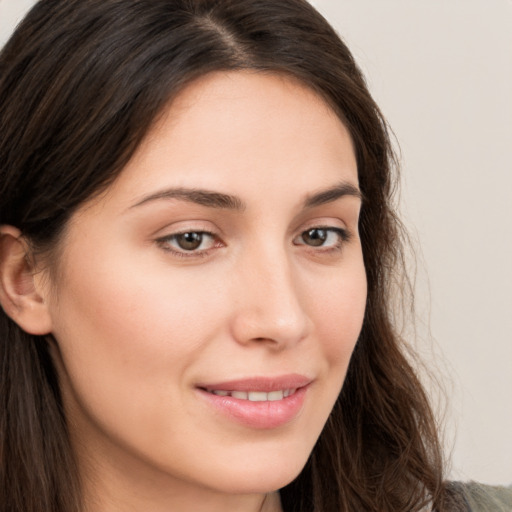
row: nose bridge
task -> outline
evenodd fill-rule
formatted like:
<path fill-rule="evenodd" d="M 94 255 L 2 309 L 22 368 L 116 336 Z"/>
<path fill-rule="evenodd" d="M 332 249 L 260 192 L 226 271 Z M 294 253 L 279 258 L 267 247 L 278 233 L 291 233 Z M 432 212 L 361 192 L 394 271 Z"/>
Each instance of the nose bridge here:
<path fill-rule="evenodd" d="M 260 246 L 258 251 L 249 251 L 243 259 L 236 282 L 237 296 L 233 325 L 233 335 L 239 342 L 264 341 L 270 342 L 275 345 L 284 347 L 298 342 L 306 335 L 308 327 L 308 319 L 290 254 L 285 247 L 270 244 L 266 246 Z"/>

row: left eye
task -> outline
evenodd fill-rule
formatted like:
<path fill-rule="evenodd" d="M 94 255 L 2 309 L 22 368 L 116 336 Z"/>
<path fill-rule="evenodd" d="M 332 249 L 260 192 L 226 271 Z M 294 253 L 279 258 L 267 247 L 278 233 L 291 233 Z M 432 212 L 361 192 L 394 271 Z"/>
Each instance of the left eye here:
<path fill-rule="evenodd" d="M 294 243 L 298 245 L 307 245 L 313 247 L 334 247 L 340 244 L 341 241 L 345 241 L 348 237 L 346 232 L 342 229 L 338 228 L 325 228 L 313 228 L 303 232 L 294 240 Z"/>
<path fill-rule="evenodd" d="M 192 231 L 188 232 L 171 235 L 160 240 L 160 244 L 170 246 L 171 250 L 176 250 L 180 252 L 190 252 L 209 249 L 213 247 L 215 243 L 215 239 L 213 235 L 209 233 L 200 231 Z"/>

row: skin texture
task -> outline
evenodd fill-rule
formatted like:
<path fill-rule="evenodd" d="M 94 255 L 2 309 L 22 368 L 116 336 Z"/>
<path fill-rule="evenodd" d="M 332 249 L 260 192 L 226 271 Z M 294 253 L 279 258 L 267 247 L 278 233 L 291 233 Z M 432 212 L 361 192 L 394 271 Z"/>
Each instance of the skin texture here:
<path fill-rule="evenodd" d="M 83 206 L 72 218 L 57 254 L 56 268 L 37 274 L 35 285 L 56 342 L 52 350 L 61 380 L 65 407 L 85 486 L 87 509 L 96 512 L 133 511 L 280 511 L 276 490 L 290 482 L 302 469 L 340 391 L 362 323 L 366 297 L 366 281 L 357 225 L 361 199 L 349 195 L 306 209 L 303 202 L 312 195 L 345 182 L 357 188 L 357 167 L 349 134 L 338 118 L 316 94 L 289 78 L 259 73 L 236 72 L 209 74 L 185 88 L 162 115 L 117 181 L 100 197 Z M 213 408 L 197 389 L 198 384 L 253 377 L 275 377 L 299 373 L 310 380 L 300 412 L 290 421 L 276 428 L 252 428 Z M 245 206 L 240 209 L 209 207 L 181 198 L 147 198 L 168 188 L 203 189 L 236 196 Z M 345 241 L 331 229 L 323 246 L 310 245 L 303 233 L 317 226 L 346 230 L 351 236 Z M 175 233 L 206 231 L 201 246 L 193 252 L 180 249 Z"/>

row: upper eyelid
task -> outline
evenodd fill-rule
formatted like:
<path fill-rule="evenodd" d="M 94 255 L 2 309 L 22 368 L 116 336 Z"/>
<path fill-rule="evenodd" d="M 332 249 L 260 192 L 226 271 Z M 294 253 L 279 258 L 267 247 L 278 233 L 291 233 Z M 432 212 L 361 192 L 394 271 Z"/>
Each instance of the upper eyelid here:
<path fill-rule="evenodd" d="M 182 228 L 178 228 L 170 229 L 170 225 L 166 227 L 158 229 L 158 231 L 152 236 L 156 239 L 163 239 L 188 233 L 203 233 L 221 239 L 227 235 L 221 230 L 200 226 L 185 226 Z M 312 229 L 322 229 L 334 231 L 343 232 L 350 236 L 351 230 L 344 224 L 343 226 L 321 221 L 319 222 L 303 223 L 301 227 L 293 230 L 293 239 L 294 237 Z M 164 233 L 160 235 L 161 231 Z"/>
<path fill-rule="evenodd" d="M 199 233 L 211 237 L 213 242 L 221 242 L 224 246 L 225 243 L 218 234 L 204 229 L 182 229 L 156 238 L 156 240 L 160 245 L 178 236 L 189 233 Z M 301 229 L 292 239 L 293 241 L 308 231 L 315 229 L 321 229 L 336 233 L 341 238 L 343 242 L 348 242 L 352 238 L 352 234 L 348 229 L 340 227 L 334 226 L 316 224 L 304 229 Z M 210 251 L 213 247 L 206 249 L 202 249 L 190 251 L 182 250 L 178 248 L 172 249 L 176 252 L 187 254 L 188 252 L 191 256 L 194 254 Z"/>
<path fill-rule="evenodd" d="M 307 232 L 315 229 L 329 231 L 335 233 L 342 238 L 343 242 L 347 242 L 351 240 L 352 236 L 352 232 L 346 228 L 337 227 L 331 226 L 325 226 L 317 225 L 319 226 L 314 226 L 301 231 L 294 239 L 294 240 L 299 236 Z"/>
<path fill-rule="evenodd" d="M 220 236 L 213 232 L 205 230 L 193 229 L 187 229 L 189 230 L 177 231 L 173 232 L 166 235 L 158 236 L 156 239 L 157 242 L 163 242 L 188 233 L 197 233 L 209 236 L 214 240 L 220 240 Z"/>
<path fill-rule="evenodd" d="M 179 230 L 171 232 L 166 235 L 163 235 L 158 238 L 171 238 L 177 236 L 178 236 L 189 233 L 198 233 L 205 234 L 215 237 L 213 236 L 218 236 L 216 233 L 210 230 L 204 229 L 182 229 L 184 230 Z"/>
<path fill-rule="evenodd" d="M 352 234 L 352 230 L 347 224 L 347 223 L 339 219 L 333 220 L 322 219 L 318 219 L 311 222 L 302 223 L 300 227 L 293 231 L 298 234 L 303 233 L 312 229 L 322 229 L 334 231 L 341 231 L 348 234 Z"/>
<path fill-rule="evenodd" d="M 344 214 L 344 211 L 334 210 L 325 211 L 325 210 L 314 215 L 309 215 L 305 216 L 299 215 L 297 222 L 295 225 L 297 230 L 305 230 L 317 227 L 332 228 L 346 228 L 352 221 L 352 215 Z"/>
<path fill-rule="evenodd" d="M 189 232 L 205 233 L 215 237 L 223 241 L 233 235 L 232 228 L 228 229 L 227 231 L 210 220 L 197 218 L 199 219 L 185 219 L 170 223 L 153 232 L 151 236 L 152 240 L 168 238 Z M 328 215 L 324 217 L 320 216 L 307 220 L 303 219 L 300 224 L 296 224 L 295 228 L 291 227 L 289 234 L 294 238 L 302 233 L 311 229 L 323 229 L 340 230 L 348 235 L 352 235 L 357 232 L 357 227 L 351 226 L 351 222 L 347 223 L 342 217 Z"/>
<path fill-rule="evenodd" d="M 168 238 L 172 236 L 192 232 L 205 233 L 220 237 L 224 236 L 223 232 L 216 227 L 212 226 L 212 222 L 201 220 L 190 220 L 188 221 L 182 221 L 171 223 L 157 229 L 150 235 L 152 239 Z"/>

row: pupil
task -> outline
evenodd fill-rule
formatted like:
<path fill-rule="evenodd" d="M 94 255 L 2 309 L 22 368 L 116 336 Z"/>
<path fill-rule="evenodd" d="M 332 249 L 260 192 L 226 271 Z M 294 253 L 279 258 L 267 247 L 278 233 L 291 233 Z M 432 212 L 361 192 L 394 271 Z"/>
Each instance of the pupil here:
<path fill-rule="evenodd" d="M 193 232 L 185 233 L 177 236 L 177 242 L 180 248 L 186 250 L 192 250 L 196 249 L 201 245 L 203 237 L 201 233 Z"/>
<path fill-rule="evenodd" d="M 323 245 L 327 238 L 327 231 L 322 229 L 312 229 L 305 232 L 303 236 L 304 241 L 309 245 L 314 246 L 319 246 Z"/>

